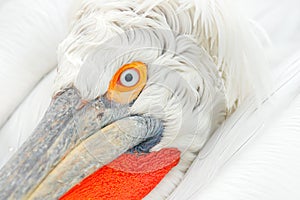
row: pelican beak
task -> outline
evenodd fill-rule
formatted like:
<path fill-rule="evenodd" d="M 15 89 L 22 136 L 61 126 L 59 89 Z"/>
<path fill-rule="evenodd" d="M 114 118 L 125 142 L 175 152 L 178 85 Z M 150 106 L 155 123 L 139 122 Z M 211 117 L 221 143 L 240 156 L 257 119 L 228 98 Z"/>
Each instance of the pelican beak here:
<path fill-rule="evenodd" d="M 43 118 L 31 136 L 21 147 L 18 151 L 0 171 L 0 199 L 56 199 L 60 197 L 73 186 L 102 166 L 117 158 L 117 157 L 150 138 L 157 137 L 162 133 L 162 125 L 161 121 L 150 117 L 138 116 L 140 115 L 131 116 L 129 112 L 130 104 L 120 104 L 110 101 L 104 97 L 101 97 L 89 102 L 83 102 L 77 89 L 72 87 L 68 89 L 53 99 L 48 109 Z"/>

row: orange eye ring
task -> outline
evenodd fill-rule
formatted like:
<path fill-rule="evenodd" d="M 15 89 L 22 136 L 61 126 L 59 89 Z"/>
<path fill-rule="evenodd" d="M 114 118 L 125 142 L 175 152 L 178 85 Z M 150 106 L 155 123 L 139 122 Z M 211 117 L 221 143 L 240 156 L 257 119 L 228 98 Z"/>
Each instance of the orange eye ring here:
<path fill-rule="evenodd" d="M 144 87 L 147 81 L 147 67 L 144 63 L 137 61 L 133 62 L 125 65 L 120 68 L 115 74 L 111 81 L 106 95 L 108 99 L 121 103 L 129 103 L 135 99 L 137 98 L 141 91 Z"/>

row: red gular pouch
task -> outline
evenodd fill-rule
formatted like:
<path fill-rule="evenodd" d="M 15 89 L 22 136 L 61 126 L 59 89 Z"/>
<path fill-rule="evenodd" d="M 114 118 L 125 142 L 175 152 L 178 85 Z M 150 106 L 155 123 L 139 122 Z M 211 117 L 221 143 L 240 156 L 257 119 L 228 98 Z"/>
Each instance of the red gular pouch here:
<path fill-rule="evenodd" d="M 154 189 L 156 185 L 160 182 L 171 169 L 177 165 L 180 159 L 180 151 L 175 148 L 166 148 L 156 152 L 144 153 L 127 153 L 122 155 L 110 163 L 104 166 L 86 178 L 80 183 L 76 185 L 60 198 L 60 200 L 95 200 L 93 199 L 102 200 L 131 200 L 129 199 L 136 200 L 141 199 Z"/>

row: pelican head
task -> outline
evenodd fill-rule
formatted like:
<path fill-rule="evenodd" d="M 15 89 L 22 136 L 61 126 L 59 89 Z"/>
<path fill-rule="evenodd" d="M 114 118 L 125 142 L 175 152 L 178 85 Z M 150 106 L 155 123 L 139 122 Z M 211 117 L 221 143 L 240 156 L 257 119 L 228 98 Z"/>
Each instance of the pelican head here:
<path fill-rule="evenodd" d="M 13 157 L 0 171 L 0 185 L 7 185 L 0 189 L 0 197 L 20 199 L 24 198 L 33 199 L 58 198 L 83 179 L 123 154 L 132 153 L 145 154 L 171 148 L 180 153 L 180 161 L 150 194 L 155 193 L 161 187 L 168 186 L 160 196 L 164 196 L 172 191 L 210 136 L 216 129 L 253 88 L 248 77 L 250 73 L 248 60 L 253 60 L 251 55 L 247 55 L 248 41 L 253 35 L 244 33 L 238 38 L 240 27 L 230 28 L 227 23 L 239 24 L 231 19 L 230 10 L 220 1 L 202 1 L 198 3 L 191 1 L 158 1 L 154 3 L 139 1 L 87 1 L 81 5 L 68 36 L 61 44 L 58 51 L 58 72 L 54 87 L 53 99 L 43 118 L 33 133 Z"/>

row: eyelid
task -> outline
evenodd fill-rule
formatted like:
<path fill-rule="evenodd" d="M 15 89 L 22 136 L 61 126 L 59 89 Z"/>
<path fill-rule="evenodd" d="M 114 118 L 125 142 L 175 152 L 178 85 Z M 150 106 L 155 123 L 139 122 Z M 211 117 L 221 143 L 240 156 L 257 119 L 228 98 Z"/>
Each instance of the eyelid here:
<path fill-rule="evenodd" d="M 108 99 L 113 100 L 120 103 L 128 103 L 136 99 L 144 87 L 147 81 L 147 67 L 144 63 L 137 61 L 133 62 L 125 65 L 120 68 L 115 74 L 111 80 L 110 83 L 108 90 L 106 95 Z M 138 72 L 139 76 L 139 79 L 137 83 L 132 86 L 125 86 L 120 83 L 120 78 L 122 73 L 129 69 L 134 69 Z"/>

